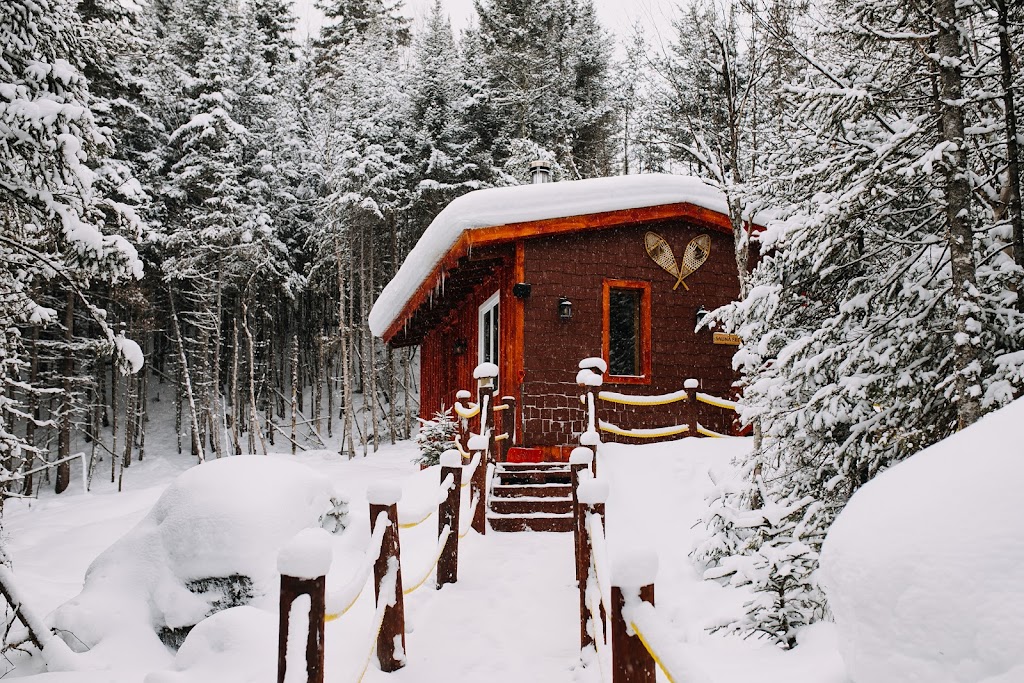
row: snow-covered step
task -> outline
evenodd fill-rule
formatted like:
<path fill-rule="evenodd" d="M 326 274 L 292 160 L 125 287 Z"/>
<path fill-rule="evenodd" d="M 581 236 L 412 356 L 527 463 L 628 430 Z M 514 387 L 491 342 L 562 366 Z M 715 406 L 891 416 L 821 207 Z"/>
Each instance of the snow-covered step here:
<path fill-rule="evenodd" d="M 572 493 L 570 484 L 495 484 L 492 488 L 492 493 L 494 498 L 515 497 L 548 497 L 571 498 Z"/>
<path fill-rule="evenodd" d="M 559 514 L 540 512 L 510 515 L 489 511 L 487 517 L 489 524 L 494 531 L 505 532 L 537 531 L 542 532 L 568 532 L 573 530 L 573 518 L 571 514 Z"/>
<path fill-rule="evenodd" d="M 491 501 L 491 513 L 508 514 L 528 514 L 532 513 L 571 514 L 572 510 L 572 498 L 540 497 L 519 497 L 517 498 L 496 498 Z"/>
<path fill-rule="evenodd" d="M 495 473 L 503 484 L 514 483 L 532 483 L 536 484 L 553 483 L 559 483 L 568 484 L 570 480 L 570 474 L 568 470 L 525 470 L 521 471 L 499 470 Z"/>

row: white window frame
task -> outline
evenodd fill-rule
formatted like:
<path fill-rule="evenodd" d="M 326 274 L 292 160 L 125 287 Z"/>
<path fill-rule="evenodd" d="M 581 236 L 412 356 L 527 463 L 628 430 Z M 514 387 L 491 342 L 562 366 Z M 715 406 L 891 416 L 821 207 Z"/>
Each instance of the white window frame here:
<path fill-rule="evenodd" d="M 484 363 L 485 354 L 484 341 L 484 317 L 487 312 L 492 310 L 498 312 L 498 325 L 493 329 L 492 348 L 494 352 L 494 358 L 490 361 L 499 366 L 500 352 L 500 327 L 501 323 L 500 300 L 500 290 L 497 291 L 480 305 L 478 309 L 478 363 Z"/>

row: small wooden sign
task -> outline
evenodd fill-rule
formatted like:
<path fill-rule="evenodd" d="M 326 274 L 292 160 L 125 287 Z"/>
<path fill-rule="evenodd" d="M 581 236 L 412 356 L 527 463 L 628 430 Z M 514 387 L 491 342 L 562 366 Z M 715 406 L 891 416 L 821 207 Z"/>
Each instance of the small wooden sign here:
<path fill-rule="evenodd" d="M 741 339 L 738 335 L 726 333 L 716 332 L 713 335 L 713 343 L 721 345 L 741 345 Z"/>

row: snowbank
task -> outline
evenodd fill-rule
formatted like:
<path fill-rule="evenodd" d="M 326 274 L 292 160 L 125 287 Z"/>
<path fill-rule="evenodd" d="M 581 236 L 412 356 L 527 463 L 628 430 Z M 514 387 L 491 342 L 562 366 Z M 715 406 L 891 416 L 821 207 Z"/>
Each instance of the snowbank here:
<path fill-rule="evenodd" d="M 76 649 L 90 648 L 89 657 L 109 661 L 137 658 L 151 663 L 168 657 L 160 638 L 183 638 L 187 629 L 213 612 L 276 591 L 277 581 L 276 561 L 278 550 L 302 529 L 318 525 L 320 518 L 332 508 L 333 487 L 326 478 L 306 466 L 278 457 L 240 456 L 216 460 L 189 469 L 171 483 L 145 518 L 136 527 L 98 556 L 88 569 L 81 594 L 58 608 L 52 618 L 53 625 L 64 630 L 69 645 Z"/>
<path fill-rule="evenodd" d="M 852 679 L 856 683 L 992 683 L 1024 680 L 1024 527 L 1020 491 L 1024 476 L 1021 440 L 1024 435 L 1024 400 L 1019 400 L 884 473 L 856 493 L 832 527 L 823 548 L 820 573 L 837 625 L 842 652 Z"/>
<path fill-rule="evenodd" d="M 277 617 L 269 612 L 248 606 L 241 606 L 222 611 L 199 623 L 189 634 L 176 655 L 172 670 L 150 673 L 143 683 L 207 683 L 215 681 L 242 681 L 271 683 L 276 680 L 278 623 Z"/>
<path fill-rule="evenodd" d="M 678 203 L 689 203 L 721 213 L 728 213 L 725 195 L 696 177 L 661 174 L 643 174 L 478 190 L 455 199 L 429 225 L 392 280 L 380 294 L 369 315 L 369 326 L 375 336 L 383 335 L 419 287 L 465 231 L 508 224 Z"/>

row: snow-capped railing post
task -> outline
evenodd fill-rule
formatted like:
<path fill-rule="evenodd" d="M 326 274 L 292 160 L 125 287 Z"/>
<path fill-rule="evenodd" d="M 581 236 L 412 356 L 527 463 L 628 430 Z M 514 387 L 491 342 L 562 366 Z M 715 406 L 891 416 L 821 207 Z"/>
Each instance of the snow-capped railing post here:
<path fill-rule="evenodd" d="M 284 683 L 289 668 L 300 665 L 300 649 L 305 641 L 306 683 L 324 683 L 325 578 L 331 564 L 332 552 L 329 533 L 321 529 L 306 529 L 299 533 L 280 550 L 278 557 L 278 569 L 281 574 L 278 667 L 277 682 Z M 288 680 L 300 680 L 293 675 Z M 307 596 L 308 600 L 298 600 Z"/>
<path fill-rule="evenodd" d="M 630 625 L 629 611 L 642 601 L 654 606 L 654 583 L 657 572 L 658 558 L 654 552 L 636 552 L 620 558 L 612 567 L 611 608 L 612 683 L 656 683 L 656 662 L 639 636 Z"/>
<path fill-rule="evenodd" d="M 470 452 L 477 451 L 481 453 L 480 461 L 472 479 L 471 496 L 479 496 L 480 501 L 474 515 L 473 528 L 480 534 L 486 534 L 487 484 L 486 475 L 491 457 L 495 451 L 494 430 L 494 408 L 493 403 L 494 379 L 498 374 L 498 367 L 492 363 L 481 363 L 474 370 L 474 379 L 478 380 L 478 403 L 480 414 L 480 440 L 487 440 L 483 447 L 473 443 L 474 437 L 470 439 Z"/>
<path fill-rule="evenodd" d="M 382 603 L 382 590 L 392 594 L 383 596 L 386 605 L 377 639 L 376 652 L 381 671 L 394 672 L 406 664 L 405 643 L 404 597 L 402 579 L 397 505 L 401 497 L 401 488 L 389 483 L 381 483 L 369 488 L 367 495 L 369 504 L 371 535 L 379 522 L 388 524 L 383 534 L 381 551 L 373 566 L 375 598 L 378 605 Z M 394 583 L 389 576 L 390 572 L 394 572 Z"/>
<path fill-rule="evenodd" d="M 440 538 L 446 527 L 450 530 L 438 562 L 436 580 L 438 590 L 446 583 L 455 583 L 457 580 L 462 470 L 462 458 L 460 453 L 453 449 L 442 454 L 440 458 L 441 471 L 440 475 L 442 486 L 450 475 L 453 483 L 448 490 L 447 495 L 441 502 L 438 509 L 438 532 Z"/>
<path fill-rule="evenodd" d="M 580 510 L 580 521 L 584 535 L 580 544 L 577 565 L 580 602 L 581 636 L 581 649 L 595 645 L 595 639 L 603 636 L 605 615 L 602 600 L 602 591 L 595 566 L 604 559 L 595 556 L 597 544 L 602 543 L 604 539 L 595 539 L 588 530 L 587 523 L 588 516 L 592 515 L 600 520 L 600 530 L 603 535 L 606 518 L 605 505 L 608 494 L 608 483 L 585 476 L 579 485 L 577 493 Z M 598 605 L 597 614 L 590 606 L 594 604 Z M 592 596 L 587 593 L 596 593 L 596 600 Z"/>
<path fill-rule="evenodd" d="M 597 475 L 597 450 L 601 442 L 598 430 L 599 421 L 596 415 L 596 405 L 593 388 L 603 386 L 603 375 L 607 370 L 607 364 L 602 358 L 590 357 L 580 361 L 578 365 L 579 371 L 576 378 L 577 384 L 585 388 L 585 392 L 580 398 L 584 402 L 587 418 L 587 427 L 580 437 L 580 444 L 591 449 L 594 456 L 592 469 L 595 476 Z"/>
<path fill-rule="evenodd" d="M 698 417 L 697 390 L 699 386 L 699 380 L 692 378 L 688 378 L 684 383 L 687 399 L 684 409 L 686 417 L 685 422 L 688 426 L 687 436 L 698 436 Z"/>
<path fill-rule="evenodd" d="M 583 471 L 590 472 L 590 468 L 593 461 L 593 453 L 589 448 L 581 447 L 574 448 L 569 458 L 574 520 L 574 542 L 576 562 L 576 581 L 580 580 L 584 565 L 581 564 L 581 546 L 585 541 L 585 529 L 583 513 L 579 503 L 577 490 L 580 482 L 580 476 Z"/>

